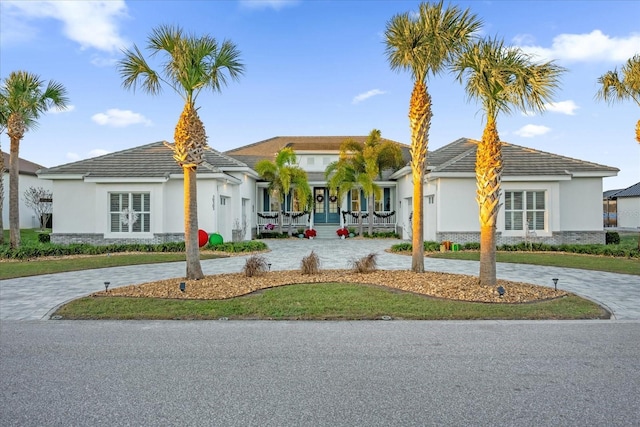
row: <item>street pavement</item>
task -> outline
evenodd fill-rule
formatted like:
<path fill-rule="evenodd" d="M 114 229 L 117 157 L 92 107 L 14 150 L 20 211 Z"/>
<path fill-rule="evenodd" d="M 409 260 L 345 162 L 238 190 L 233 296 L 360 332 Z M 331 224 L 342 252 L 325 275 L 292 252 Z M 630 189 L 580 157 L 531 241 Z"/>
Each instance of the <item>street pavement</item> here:
<path fill-rule="evenodd" d="M 47 320 L 56 307 L 73 299 L 104 289 L 104 282 L 110 282 L 110 288 L 176 277 L 183 277 L 185 273 L 185 262 L 107 268 L 0 280 L 0 320 Z M 613 313 L 613 320 L 640 320 L 640 277 L 636 276 L 593 271 L 519 264 L 508 264 L 498 263 L 497 268 L 497 278 L 553 287 L 553 278 L 558 278 L 557 287 L 590 299 L 603 305 Z M 301 259 L 313 251 L 319 256 L 322 269 L 341 269 L 350 268 L 353 261 L 371 253 L 378 254 L 378 265 L 380 269 L 410 270 L 411 256 L 394 254 L 384 251 L 400 241 L 391 239 L 281 239 L 265 240 L 271 250 L 263 254 L 273 271 L 299 269 Z M 462 274 L 479 275 L 479 262 L 425 258 L 425 270 Z M 242 271 L 247 256 L 233 257 L 201 261 L 205 275 Z"/>

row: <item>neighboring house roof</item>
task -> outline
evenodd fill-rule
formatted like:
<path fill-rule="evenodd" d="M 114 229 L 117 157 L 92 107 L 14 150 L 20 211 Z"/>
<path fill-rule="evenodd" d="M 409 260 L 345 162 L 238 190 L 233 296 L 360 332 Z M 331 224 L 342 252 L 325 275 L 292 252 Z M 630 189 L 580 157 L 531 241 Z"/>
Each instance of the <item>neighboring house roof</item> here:
<path fill-rule="evenodd" d="M 44 166 L 29 161 L 21 158 L 19 158 L 18 167 L 19 165 L 19 174 L 36 176 L 36 172 Z M 4 166 L 5 168 L 3 172 L 8 174 L 9 170 L 9 163 L 10 157 L 9 153 L 2 152 L 2 156 L 4 157 Z"/>
<path fill-rule="evenodd" d="M 605 195 L 605 199 L 607 197 L 611 198 L 630 197 L 640 197 L 640 182 L 639 182 L 625 189 L 619 190 L 615 190 L 614 189 L 615 193 L 608 196 Z"/>
<path fill-rule="evenodd" d="M 538 176 L 583 174 L 597 176 L 606 176 L 615 175 L 620 169 L 607 166 L 524 147 L 502 141 L 502 149 L 503 167 L 502 176 Z M 461 138 L 439 149 L 427 154 L 428 168 L 431 173 L 475 173 L 476 152 L 478 141 L 465 138 Z"/>
<path fill-rule="evenodd" d="M 338 152 L 342 143 L 349 138 L 361 143 L 365 142 L 368 136 L 279 136 L 223 152 L 235 158 L 246 158 L 240 156 L 251 156 L 248 160 L 274 159 L 278 151 L 285 147 L 291 147 L 295 152 L 308 151 L 331 151 Z M 410 159 L 409 146 L 382 137 L 382 141 L 389 141 L 398 143 L 403 151 L 403 157 L 407 163 Z"/>
<path fill-rule="evenodd" d="M 173 152 L 162 141 L 124 150 L 89 159 L 45 169 L 39 171 L 39 175 L 79 175 L 95 177 L 162 177 L 171 174 L 182 174 L 182 169 L 173 158 Z M 219 173 L 224 169 L 235 168 L 246 168 L 248 165 L 215 150 L 211 149 L 205 151 L 205 164 L 198 168 L 198 174 Z"/>
<path fill-rule="evenodd" d="M 615 194 L 620 191 L 622 190 L 620 189 L 617 189 L 613 190 L 608 190 L 604 192 L 603 193 L 603 199 L 615 198 Z"/>

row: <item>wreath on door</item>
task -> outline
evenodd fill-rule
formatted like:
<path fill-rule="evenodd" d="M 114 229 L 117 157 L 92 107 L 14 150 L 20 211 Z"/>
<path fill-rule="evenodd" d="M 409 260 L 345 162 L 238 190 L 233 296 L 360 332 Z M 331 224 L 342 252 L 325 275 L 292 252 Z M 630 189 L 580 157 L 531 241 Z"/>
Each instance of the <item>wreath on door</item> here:
<path fill-rule="evenodd" d="M 324 199 L 324 196 L 320 194 L 319 193 L 316 197 L 316 201 L 319 203 L 322 203 Z"/>
<path fill-rule="evenodd" d="M 336 203 L 337 201 L 337 196 L 333 195 L 331 195 L 329 199 L 331 203 Z"/>

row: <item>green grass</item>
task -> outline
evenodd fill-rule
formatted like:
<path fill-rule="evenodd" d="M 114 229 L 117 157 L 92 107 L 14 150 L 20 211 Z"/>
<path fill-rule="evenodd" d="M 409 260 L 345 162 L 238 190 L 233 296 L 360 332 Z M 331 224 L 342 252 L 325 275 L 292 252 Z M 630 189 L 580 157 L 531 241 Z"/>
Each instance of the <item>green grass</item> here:
<path fill-rule="evenodd" d="M 524 304 L 493 304 L 464 302 L 430 298 L 409 293 L 402 293 L 381 287 L 349 284 L 324 283 L 293 285 L 273 288 L 245 296 L 226 300 L 180 300 L 141 298 L 103 297 L 86 297 L 71 302 L 60 308 L 54 315 L 67 319 L 155 319 L 159 320 L 186 319 L 206 320 L 223 318 L 234 319 L 316 320 L 379 319 L 386 315 L 394 319 L 432 320 L 521 319 L 585 319 L 608 318 L 609 314 L 595 303 L 573 295 L 548 301 Z"/>
<path fill-rule="evenodd" d="M 552 266 L 570 268 L 601 271 L 624 274 L 640 275 L 640 260 L 628 258 L 609 257 L 590 255 L 569 254 L 554 252 L 504 252 L 498 251 L 496 255 L 497 262 L 526 264 Z M 463 251 L 459 252 L 436 252 L 429 254 L 430 257 L 437 258 L 465 260 L 471 260 L 478 261 L 480 256 L 479 251 Z"/>

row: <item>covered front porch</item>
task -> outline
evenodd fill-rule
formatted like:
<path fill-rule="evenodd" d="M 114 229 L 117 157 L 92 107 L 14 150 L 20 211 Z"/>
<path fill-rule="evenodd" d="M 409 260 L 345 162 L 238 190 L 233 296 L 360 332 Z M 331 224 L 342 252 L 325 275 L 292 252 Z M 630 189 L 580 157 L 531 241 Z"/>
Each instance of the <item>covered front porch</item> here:
<path fill-rule="evenodd" d="M 358 190 L 351 191 L 340 201 L 326 186 L 314 185 L 312 195 L 312 209 L 307 211 L 297 209 L 301 204 L 287 196 L 283 205 L 269 195 L 266 188 L 259 188 L 258 195 L 259 205 L 264 208 L 256 213 L 257 235 L 277 233 L 282 222 L 282 232 L 287 232 L 291 228 L 294 234 L 298 234 L 298 230 L 311 228 L 318 229 L 333 229 L 333 236 L 338 237 L 335 231 L 339 228 L 344 227 L 354 229 L 356 234 L 361 224 L 366 233 L 370 223 L 376 231 L 396 231 L 397 217 L 395 210 L 391 210 L 392 204 L 391 199 L 392 193 L 391 188 L 386 188 L 383 192 L 383 199 L 375 202 L 372 214 L 368 212 L 364 195 Z"/>

